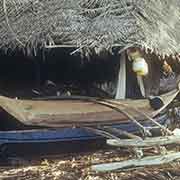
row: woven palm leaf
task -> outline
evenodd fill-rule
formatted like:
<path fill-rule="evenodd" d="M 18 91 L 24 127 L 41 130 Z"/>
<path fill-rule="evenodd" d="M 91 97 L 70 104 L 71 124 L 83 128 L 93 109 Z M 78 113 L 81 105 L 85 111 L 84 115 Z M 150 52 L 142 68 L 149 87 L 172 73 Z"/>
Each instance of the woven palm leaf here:
<path fill-rule="evenodd" d="M 6 49 L 21 48 L 26 49 L 31 51 L 40 47 L 51 46 L 73 46 L 86 49 L 88 48 L 93 49 L 98 52 L 100 48 L 108 50 L 115 46 L 125 49 L 129 47 L 140 47 L 151 50 L 157 54 L 164 56 L 167 55 L 174 55 L 180 52 L 180 37 L 179 33 L 180 25 L 180 5 L 179 0 L 125 0 L 0 0 L 0 47 Z"/>

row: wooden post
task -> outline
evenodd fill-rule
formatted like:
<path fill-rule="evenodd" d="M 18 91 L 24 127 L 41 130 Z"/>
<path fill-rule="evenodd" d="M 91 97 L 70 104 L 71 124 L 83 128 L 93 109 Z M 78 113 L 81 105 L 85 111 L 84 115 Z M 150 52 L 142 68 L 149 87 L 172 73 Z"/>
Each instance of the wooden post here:
<path fill-rule="evenodd" d="M 125 51 L 121 53 L 120 60 L 120 65 L 118 77 L 117 87 L 115 99 L 125 99 L 126 95 L 126 53 Z"/>

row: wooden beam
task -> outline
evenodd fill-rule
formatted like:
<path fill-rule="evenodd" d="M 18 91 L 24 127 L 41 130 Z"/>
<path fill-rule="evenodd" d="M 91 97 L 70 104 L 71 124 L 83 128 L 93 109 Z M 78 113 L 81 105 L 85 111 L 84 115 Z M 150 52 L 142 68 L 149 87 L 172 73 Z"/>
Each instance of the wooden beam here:
<path fill-rule="evenodd" d="M 108 139 L 107 142 L 108 145 L 119 147 L 149 147 L 165 145 L 174 144 L 179 144 L 180 142 L 180 136 L 177 136 L 173 135 L 171 136 L 166 136 L 154 137 L 143 139 L 145 140 L 139 139 Z"/>
<path fill-rule="evenodd" d="M 90 168 L 94 171 L 103 172 L 108 172 L 121 170 L 129 168 L 133 168 L 147 166 L 160 165 L 169 163 L 178 159 L 180 159 L 180 152 L 169 152 L 168 154 L 164 155 L 151 156 L 145 157 L 141 159 L 133 159 L 125 161 L 119 162 L 107 163 L 96 165 L 94 165 Z"/>

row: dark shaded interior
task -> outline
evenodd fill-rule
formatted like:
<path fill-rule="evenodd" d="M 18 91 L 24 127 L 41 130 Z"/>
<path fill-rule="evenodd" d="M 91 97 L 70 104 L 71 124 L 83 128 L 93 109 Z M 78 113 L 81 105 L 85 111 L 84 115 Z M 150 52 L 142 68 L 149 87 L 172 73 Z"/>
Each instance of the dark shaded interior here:
<path fill-rule="evenodd" d="M 44 52 L 40 50 L 37 52 L 37 56 L 26 56 L 20 51 L 7 52 L 7 55 L 3 52 L 0 53 L 0 68 L 1 66 L 0 75 L 0 93 L 7 96 L 11 97 L 26 98 L 30 98 L 36 96 L 37 94 L 32 92 L 32 89 L 36 89 L 38 91 L 42 91 L 45 86 L 48 79 L 57 85 L 57 87 L 52 87 L 51 92 L 45 93 L 43 95 L 55 95 L 55 91 L 59 90 L 61 94 L 65 91 L 64 87 L 69 88 L 82 90 L 87 89 L 94 83 L 102 83 L 110 81 L 115 81 L 117 72 L 119 65 L 119 60 L 117 55 L 107 54 L 101 57 L 96 55 L 92 55 L 89 60 L 86 58 L 81 58 L 79 54 L 73 55 L 69 54 L 74 50 L 65 48 L 63 49 L 56 49 L 49 51 Z M 88 95 L 86 91 L 84 95 Z"/>

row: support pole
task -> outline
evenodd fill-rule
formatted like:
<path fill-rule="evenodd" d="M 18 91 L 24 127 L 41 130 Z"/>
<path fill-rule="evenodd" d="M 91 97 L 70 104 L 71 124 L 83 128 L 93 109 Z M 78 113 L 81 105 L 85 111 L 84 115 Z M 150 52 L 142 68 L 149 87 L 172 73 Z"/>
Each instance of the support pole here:
<path fill-rule="evenodd" d="M 121 53 L 120 60 L 120 65 L 118 77 L 117 87 L 115 99 L 125 99 L 126 95 L 126 53 L 125 51 Z"/>

